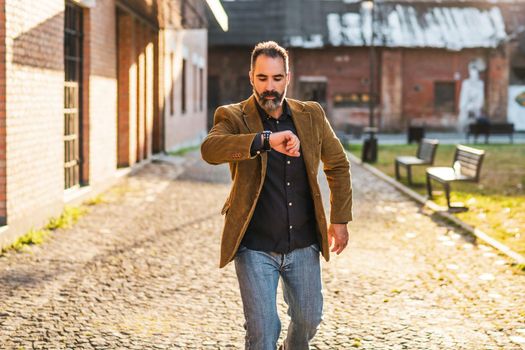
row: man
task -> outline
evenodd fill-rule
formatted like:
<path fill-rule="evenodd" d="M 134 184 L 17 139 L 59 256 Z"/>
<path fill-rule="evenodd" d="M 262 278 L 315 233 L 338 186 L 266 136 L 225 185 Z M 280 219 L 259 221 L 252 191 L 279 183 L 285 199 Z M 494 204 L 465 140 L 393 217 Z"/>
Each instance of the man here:
<path fill-rule="evenodd" d="M 351 221 L 352 194 L 349 164 L 345 153 L 328 122 L 320 105 L 315 102 L 303 102 L 285 98 L 290 78 L 287 51 L 272 41 L 257 44 L 252 53 L 249 75 L 254 94 L 246 101 L 218 108 L 214 117 L 214 125 L 201 147 L 202 158 L 210 164 L 229 163 L 233 182 L 231 192 L 222 210 L 226 216 L 221 245 L 220 268 L 234 260 L 245 315 L 246 349 L 275 350 L 281 328 L 276 305 L 276 290 L 281 276 L 290 321 L 287 336 L 281 349 L 292 350 L 308 349 L 322 317 L 322 293 L 319 250 L 328 262 L 331 248 L 338 254 L 344 250 L 348 242 L 347 222 Z M 331 225 L 327 227 L 317 176 L 320 160 L 322 160 L 331 192 Z"/>

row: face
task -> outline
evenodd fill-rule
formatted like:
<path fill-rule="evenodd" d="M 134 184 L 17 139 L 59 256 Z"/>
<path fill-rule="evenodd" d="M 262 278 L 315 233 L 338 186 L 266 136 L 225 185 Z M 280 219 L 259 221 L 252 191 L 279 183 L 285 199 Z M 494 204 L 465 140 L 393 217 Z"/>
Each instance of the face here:
<path fill-rule="evenodd" d="M 253 69 L 249 74 L 254 93 L 261 107 L 268 112 L 274 111 L 281 107 L 283 102 L 290 79 L 290 74 L 286 72 L 283 58 L 279 57 L 275 58 L 264 55 L 259 55 L 256 60 Z"/>
<path fill-rule="evenodd" d="M 472 65 L 469 65 L 468 70 L 469 68 L 469 75 L 471 78 L 478 79 L 479 77 L 479 72 L 476 66 Z"/>

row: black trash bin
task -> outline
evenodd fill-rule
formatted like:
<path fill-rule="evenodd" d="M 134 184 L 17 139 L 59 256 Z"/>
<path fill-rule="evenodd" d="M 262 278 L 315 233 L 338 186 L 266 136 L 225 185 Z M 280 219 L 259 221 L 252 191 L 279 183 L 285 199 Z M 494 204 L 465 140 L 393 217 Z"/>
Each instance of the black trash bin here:
<path fill-rule="evenodd" d="M 378 129 L 374 127 L 368 127 L 364 129 L 364 133 L 368 134 L 368 137 L 364 141 L 362 151 L 362 158 L 361 158 L 363 162 L 371 163 L 375 163 L 377 160 L 377 153 L 378 155 L 376 132 L 377 134 Z"/>
<path fill-rule="evenodd" d="M 425 136 L 425 131 L 423 126 L 409 126 L 408 128 L 407 141 L 409 145 L 413 142 L 419 143 Z"/>

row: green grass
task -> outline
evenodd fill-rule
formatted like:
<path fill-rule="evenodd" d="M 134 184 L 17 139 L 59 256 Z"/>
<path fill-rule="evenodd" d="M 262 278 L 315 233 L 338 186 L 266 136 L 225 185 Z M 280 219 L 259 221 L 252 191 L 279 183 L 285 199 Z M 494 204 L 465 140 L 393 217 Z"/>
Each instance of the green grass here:
<path fill-rule="evenodd" d="M 72 207 L 66 206 L 63 211 L 61 215 L 55 218 L 51 218 L 45 228 L 49 230 L 55 230 L 61 228 L 68 228 L 77 222 L 80 217 L 84 215 L 87 211 L 87 209 L 83 207 Z"/>
<path fill-rule="evenodd" d="M 183 156 L 188 153 L 194 151 L 198 150 L 200 149 L 200 145 L 194 145 L 196 146 L 191 146 L 182 148 L 176 151 L 171 152 L 167 153 L 172 156 Z"/>
<path fill-rule="evenodd" d="M 93 206 L 104 203 L 107 203 L 107 201 L 102 194 L 100 194 L 96 196 L 88 199 L 83 203 L 88 206 Z"/>
<path fill-rule="evenodd" d="M 5 247 L 0 250 L 0 256 L 11 250 L 21 251 L 28 246 L 42 244 L 51 234 L 54 231 L 61 228 L 68 228 L 77 222 L 80 217 L 87 213 L 88 209 L 82 206 L 78 207 L 74 207 L 66 206 L 60 216 L 51 218 L 43 228 L 39 229 L 31 229 L 10 245 Z"/>
<path fill-rule="evenodd" d="M 462 220 L 478 228 L 525 256 L 525 145 L 492 145 L 478 144 L 472 146 L 486 151 L 482 167 L 479 183 L 452 183 L 451 202 L 462 202 L 469 208 L 467 212 L 453 214 Z M 378 161 L 373 165 L 391 177 L 395 177 L 394 162 L 395 157 L 401 155 L 415 155 L 417 145 L 379 145 Z M 451 166 L 454 153 L 455 145 L 439 145 L 436 155 L 435 166 Z M 412 189 L 421 194 L 426 195 L 425 174 L 425 167 L 412 167 L 413 184 Z M 362 145 L 348 145 L 349 151 L 360 158 Z M 434 196 L 434 201 L 441 205 L 447 205 L 444 195 Z M 401 174 L 402 178 L 401 182 L 407 186 L 405 169 L 401 168 Z M 433 182 L 433 190 L 443 190 L 441 185 Z"/>
<path fill-rule="evenodd" d="M 39 230 L 31 229 L 22 236 L 20 237 L 10 246 L 2 249 L 2 254 L 7 251 L 13 249 L 18 251 L 22 250 L 25 246 L 32 245 L 40 244 L 44 242 L 47 237 L 51 234 L 51 231 L 43 229 Z"/>

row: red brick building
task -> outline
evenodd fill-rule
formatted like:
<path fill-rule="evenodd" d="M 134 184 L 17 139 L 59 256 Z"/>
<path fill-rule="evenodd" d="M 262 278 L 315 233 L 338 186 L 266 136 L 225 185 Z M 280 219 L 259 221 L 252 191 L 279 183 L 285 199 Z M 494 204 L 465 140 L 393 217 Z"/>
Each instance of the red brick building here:
<path fill-rule="evenodd" d="M 149 160 L 153 154 L 174 149 L 196 141 L 205 131 L 206 92 L 204 81 L 207 66 L 205 1 L 145 0 L 0 0 L 0 246 L 6 244 L 30 228 L 42 225 L 49 217 L 58 215 L 64 206 L 95 194 L 113 183 L 116 178 L 136 165 Z"/>
<path fill-rule="evenodd" d="M 507 120 L 508 85 L 525 85 L 525 46 L 519 46 L 520 37 L 524 35 L 519 24 L 525 23 L 525 3 L 516 0 L 480 1 L 472 0 L 456 1 L 376 0 L 373 11 L 367 1 L 348 1 L 292 0 L 285 3 L 273 0 L 264 0 L 224 2 L 229 17 L 231 30 L 225 33 L 218 32 L 210 22 L 209 56 L 210 112 L 218 105 L 243 99 L 251 94 L 248 76 L 250 52 L 256 42 L 274 39 L 289 49 L 292 78 L 289 96 L 301 99 L 313 99 L 324 105 L 334 126 L 341 128 L 348 124 L 365 126 L 369 124 L 369 100 L 375 101 L 375 124 L 383 131 L 402 131 L 410 124 L 423 124 L 432 129 L 450 130 L 457 129 L 460 114 L 462 82 L 469 77 L 469 66 L 476 64 L 482 87 L 482 113 L 492 120 Z M 373 32 L 373 52 L 370 46 Z"/>

